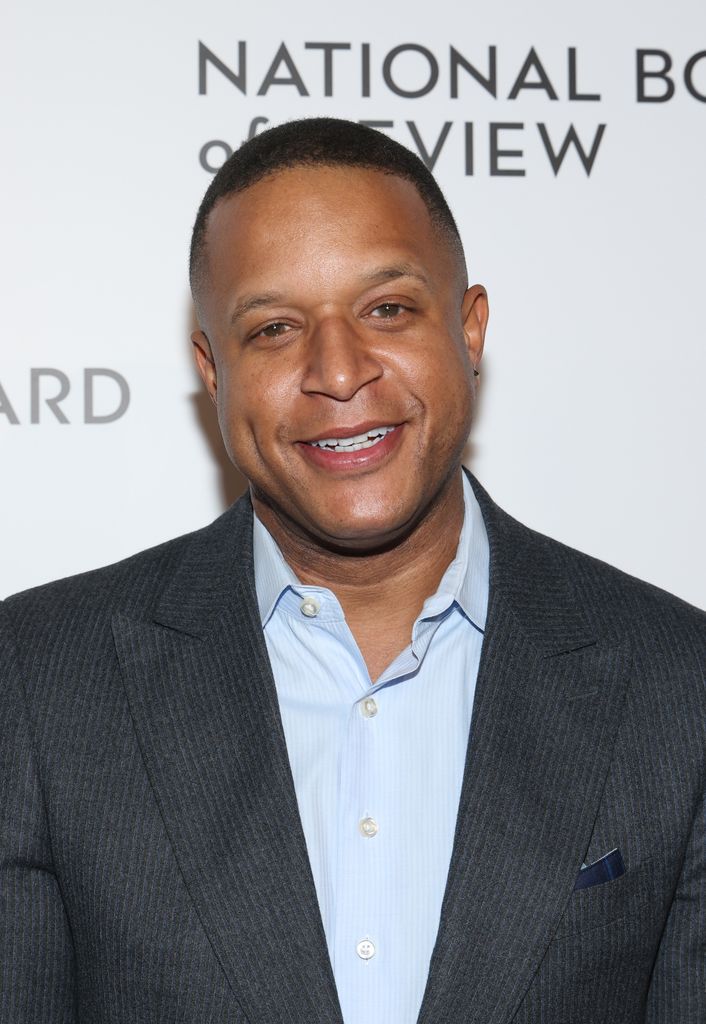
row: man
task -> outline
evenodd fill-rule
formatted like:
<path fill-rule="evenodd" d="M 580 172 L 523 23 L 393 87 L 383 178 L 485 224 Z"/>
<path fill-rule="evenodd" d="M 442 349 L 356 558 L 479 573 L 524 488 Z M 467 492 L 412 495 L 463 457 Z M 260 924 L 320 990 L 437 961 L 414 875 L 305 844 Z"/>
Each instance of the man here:
<path fill-rule="evenodd" d="M 683 602 L 525 528 L 501 511 L 460 463 L 470 424 L 487 318 L 486 291 L 467 283 L 459 232 L 434 180 L 418 159 L 380 134 L 350 123 L 321 119 L 282 125 L 245 144 L 213 179 L 193 229 L 191 279 L 200 328 L 193 336 L 197 364 L 216 408 L 228 452 L 250 483 L 250 493 L 211 526 L 116 565 L 15 596 L 2 608 L 0 1016 L 3 1022 L 279 1022 L 541 1024 L 695 1024 L 706 1019 L 706 884 L 704 616 Z"/>

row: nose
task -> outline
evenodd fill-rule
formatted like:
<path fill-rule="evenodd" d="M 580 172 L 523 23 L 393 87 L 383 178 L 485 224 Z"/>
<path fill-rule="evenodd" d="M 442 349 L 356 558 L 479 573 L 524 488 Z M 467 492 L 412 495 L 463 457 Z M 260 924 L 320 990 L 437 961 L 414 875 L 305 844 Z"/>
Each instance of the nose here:
<path fill-rule="evenodd" d="M 302 391 L 307 394 L 320 394 L 343 402 L 351 399 L 359 390 L 382 376 L 384 369 L 361 334 L 357 332 L 354 325 L 339 317 L 330 317 L 316 325 L 310 335 L 307 350 L 307 360 L 302 380 Z"/>

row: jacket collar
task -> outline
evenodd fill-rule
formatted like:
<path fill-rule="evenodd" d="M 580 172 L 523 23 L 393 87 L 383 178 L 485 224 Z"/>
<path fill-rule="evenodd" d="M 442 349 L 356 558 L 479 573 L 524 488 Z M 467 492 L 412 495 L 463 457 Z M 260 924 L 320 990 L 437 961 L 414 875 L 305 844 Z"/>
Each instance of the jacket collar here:
<path fill-rule="evenodd" d="M 501 600 L 511 609 L 518 626 L 530 640 L 546 653 L 560 653 L 592 644 L 597 637 L 586 618 L 558 544 L 528 529 L 499 508 L 472 474 L 465 471 L 481 510 L 489 545 L 489 576 L 491 600 Z M 221 621 L 226 609 L 232 610 L 237 596 L 243 595 L 248 602 L 258 605 L 253 562 L 253 513 L 249 495 L 245 494 L 211 525 L 191 536 L 182 561 L 167 584 L 153 613 L 154 621 L 193 636 L 206 637 Z"/>

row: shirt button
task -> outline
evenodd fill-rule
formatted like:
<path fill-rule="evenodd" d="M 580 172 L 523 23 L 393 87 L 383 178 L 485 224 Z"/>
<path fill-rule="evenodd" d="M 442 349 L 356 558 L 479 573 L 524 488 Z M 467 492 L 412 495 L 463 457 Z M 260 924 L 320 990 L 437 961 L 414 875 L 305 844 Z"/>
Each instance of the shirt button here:
<path fill-rule="evenodd" d="M 300 610 L 303 615 L 307 617 L 315 617 L 319 613 L 320 607 L 320 603 L 315 597 L 307 596 L 302 601 L 300 605 Z"/>
<path fill-rule="evenodd" d="M 356 950 L 358 956 L 363 960 L 370 960 L 375 954 L 375 946 L 368 938 L 357 943 Z"/>
<path fill-rule="evenodd" d="M 370 817 L 364 817 L 359 823 L 359 829 L 362 835 L 367 838 L 371 838 L 377 835 L 379 828 L 375 820 Z"/>
<path fill-rule="evenodd" d="M 365 718 L 373 718 L 378 712 L 378 707 L 376 701 L 371 697 L 364 699 L 361 705 L 361 712 Z"/>

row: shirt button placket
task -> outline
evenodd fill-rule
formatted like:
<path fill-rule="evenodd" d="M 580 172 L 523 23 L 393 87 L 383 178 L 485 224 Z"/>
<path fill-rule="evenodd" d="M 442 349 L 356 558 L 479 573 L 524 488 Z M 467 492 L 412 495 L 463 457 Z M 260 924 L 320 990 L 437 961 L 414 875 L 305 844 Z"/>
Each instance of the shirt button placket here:
<path fill-rule="evenodd" d="M 376 956 L 377 948 L 375 909 L 379 904 L 379 899 L 374 891 L 375 879 L 379 873 L 373 868 L 379 852 L 374 849 L 378 842 L 379 824 L 366 810 L 364 816 L 357 821 L 357 829 L 360 837 L 359 841 L 365 841 L 363 852 L 356 857 L 358 874 L 363 890 L 360 894 L 360 906 L 365 909 L 359 923 L 366 929 L 356 945 L 355 952 L 362 963 L 361 967 L 365 966 Z M 363 809 L 373 805 L 376 797 L 375 770 L 367 770 L 360 778 L 364 780 L 359 793 Z M 360 723 L 363 730 L 364 746 L 367 750 L 366 764 L 369 769 L 374 762 L 374 749 L 378 730 L 373 728 L 370 732 L 371 725 Z M 358 703 L 358 711 L 364 720 L 374 719 L 380 710 L 378 702 L 371 694 Z"/>
<path fill-rule="evenodd" d="M 358 942 L 356 949 L 357 954 L 361 960 L 368 961 L 375 955 L 375 945 L 371 940 L 366 938 Z"/>
<path fill-rule="evenodd" d="M 370 719 L 374 717 L 378 714 L 378 706 L 376 700 L 372 697 L 367 697 L 360 703 L 360 710 L 363 717 Z"/>
<path fill-rule="evenodd" d="M 374 838 L 377 834 L 379 830 L 378 824 L 373 818 L 368 816 L 363 818 L 359 823 L 359 829 L 362 835 L 366 838 Z"/>

